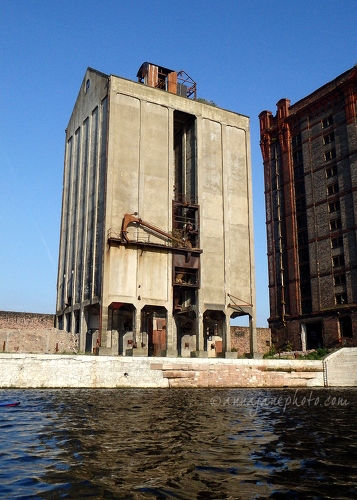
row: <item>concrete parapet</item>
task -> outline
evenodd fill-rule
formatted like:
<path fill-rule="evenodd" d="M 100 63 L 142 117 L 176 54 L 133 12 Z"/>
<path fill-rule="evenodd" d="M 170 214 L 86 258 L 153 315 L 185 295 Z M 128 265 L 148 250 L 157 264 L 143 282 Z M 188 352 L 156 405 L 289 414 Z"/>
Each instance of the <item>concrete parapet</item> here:
<path fill-rule="evenodd" d="M 325 385 L 331 387 L 352 387 L 357 386 L 357 347 L 352 347 L 348 348 L 342 348 L 328 356 L 324 359 L 325 375 Z"/>

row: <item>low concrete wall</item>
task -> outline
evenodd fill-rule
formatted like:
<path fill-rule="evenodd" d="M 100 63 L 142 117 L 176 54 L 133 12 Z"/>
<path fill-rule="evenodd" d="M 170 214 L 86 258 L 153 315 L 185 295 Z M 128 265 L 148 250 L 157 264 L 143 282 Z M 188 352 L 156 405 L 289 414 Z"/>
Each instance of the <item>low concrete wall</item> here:
<path fill-rule="evenodd" d="M 199 359 L 131 357 L 63 355 L 9 354 L 0 354 L 0 388 L 77 388 L 154 387 L 158 388 L 169 387 L 213 387 L 301 387 L 324 386 L 323 361 L 237 359 Z"/>
<path fill-rule="evenodd" d="M 357 347 L 351 347 L 349 348 L 342 348 L 325 358 L 324 362 L 325 374 L 325 380 L 326 386 L 333 387 L 342 387 L 340 386 L 348 387 L 357 386 Z"/>

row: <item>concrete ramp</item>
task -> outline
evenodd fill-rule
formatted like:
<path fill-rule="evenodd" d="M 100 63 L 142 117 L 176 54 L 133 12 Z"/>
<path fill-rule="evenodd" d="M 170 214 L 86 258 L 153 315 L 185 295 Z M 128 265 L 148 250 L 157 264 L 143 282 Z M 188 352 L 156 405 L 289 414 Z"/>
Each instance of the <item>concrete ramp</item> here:
<path fill-rule="evenodd" d="M 357 347 L 343 348 L 333 353 L 325 358 L 323 363 L 324 365 L 324 372 L 325 386 L 330 387 L 344 387 L 357 386 Z"/>

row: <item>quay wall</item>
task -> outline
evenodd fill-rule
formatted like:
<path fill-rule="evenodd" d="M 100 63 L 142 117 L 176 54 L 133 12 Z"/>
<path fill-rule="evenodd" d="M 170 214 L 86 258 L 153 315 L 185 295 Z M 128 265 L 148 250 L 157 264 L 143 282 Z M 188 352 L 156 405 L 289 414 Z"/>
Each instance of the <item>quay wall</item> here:
<path fill-rule="evenodd" d="M 257 359 L 239 359 L 181 358 L 96 356 L 51 354 L 19 354 L 0 354 L 0 388 L 112 388 L 121 387 L 144 388 L 181 388 L 185 387 L 200 388 L 254 388 L 273 387 L 277 388 L 290 387 L 324 387 L 323 361 Z"/>

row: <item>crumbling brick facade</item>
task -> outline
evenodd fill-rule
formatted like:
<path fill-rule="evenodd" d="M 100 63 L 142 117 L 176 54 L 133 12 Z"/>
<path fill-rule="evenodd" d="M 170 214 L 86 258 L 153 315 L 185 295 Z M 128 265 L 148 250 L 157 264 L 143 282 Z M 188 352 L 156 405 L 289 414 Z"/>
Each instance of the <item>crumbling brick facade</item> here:
<path fill-rule="evenodd" d="M 288 99 L 281 99 L 277 104 L 276 117 L 269 111 L 260 112 L 261 147 L 264 165 L 270 300 L 270 313 L 269 324 L 272 330 L 272 340 L 279 347 L 288 342 L 300 350 L 341 345 L 357 345 L 357 239 L 356 235 L 357 185 L 357 66 L 349 70 L 303 99 L 292 105 Z"/>
<path fill-rule="evenodd" d="M 49 328 L 54 327 L 55 319 L 55 315 L 51 314 L 44 314 L 21 312 L 4 311 L 0 311 L 0 329 L 17 329 L 19 330 L 33 328 Z"/>
<path fill-rule="evenodd" d="M 54 327 L 54 322 L 55 316 L 48 314 L 28 313 L 5 311 L 0 311 L 0 352 L 9 353 L 39 353 L 43 354 L 47 353 L 70 353 L 77 352 L 78 348 L 77 341 L 77 336 L 71 333 L 59 330 Z"/>
<path fill-rule="evenodd" d="M 231 346 L 232 350 L 236 350 L 238 356 L 242 356 L 250 352 L 250 333 L 248 327 L 236 326 L 231 326 Z M 271 335 L 271 330 L 268 328 L 257 328 L 257 352 L 261 354 L 267 353 L 270 349 L 272 344 Z"/>

